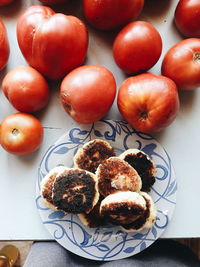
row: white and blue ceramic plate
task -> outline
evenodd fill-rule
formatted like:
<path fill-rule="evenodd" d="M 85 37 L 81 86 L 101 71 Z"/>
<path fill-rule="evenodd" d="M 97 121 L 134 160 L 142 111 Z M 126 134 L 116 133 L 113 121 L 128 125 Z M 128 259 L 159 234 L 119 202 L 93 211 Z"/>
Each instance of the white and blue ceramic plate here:
<path fill-rule="evenodd" d="M 125 258 L 140 252 L 152 244 L 158 238 L 168 226 L 175 207 L 177 186 L 175 175 L 169 156 L 159 143 L 151 135 L 138 132 L 131 128 L 126 122 L 120 121 L 103 120 L 90 125 L 83 125 L 73 128 L 65 134 L 53 145 L 48 149 L 41 162 L 38 171 L 38 176 L 36 192 L 36 204 L 42 219 L 44 225 L 56 241 L 68 250 L 76 254 L 90 259 L 104 261 Z M 156 181 L 150 193 L 157 207 L 158 212 L 156 222 L 152 228 L 144 230 L 139 233 L 127 233 L 115 226 L 108 227 L 90 228 L 84 226 L 76 215 L 65 215 L 59 211 L 53 211 L 45 207 L 40 196 L 40 182 L 49 171 L 54 167 L 60 165 L 64 165 L 69 167 L 73 167 L 73 157 L 79 147 L 85 143 L 96 138 L 104 139 L 109 142 L 115 149 L 118 154 L 129 148 L 137 148 L 148 154 L 156 165 L 157 171 Z"/>

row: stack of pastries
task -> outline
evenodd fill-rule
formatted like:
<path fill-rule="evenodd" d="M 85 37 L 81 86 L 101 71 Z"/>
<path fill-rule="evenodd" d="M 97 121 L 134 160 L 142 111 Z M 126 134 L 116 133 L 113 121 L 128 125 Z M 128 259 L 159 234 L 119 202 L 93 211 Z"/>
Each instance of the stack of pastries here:
<path fill-rule="evenodd" d="M 155 181 L 156 168 L 151 159 L 143 152 L 137 149 L 129 149 L 117 157 L 115 151 L 108 142 L 100 139 L 95 139 L 83 145 L 74 156 L 74 168 L 70 168 L 63 166 L 53 168 L 45 177 L 41 183 L 41 195 L 45 205 L 53 210 L 59 210 L 68 214 L 72 213 L 78 215 L 83 224 L 89 227 L 97 227 L 109 224 L 120 225 L 124 231 L 131 232 L 138 232 L 145 228 L 151 228 L 155 221 L 157 212 L 155 204 L 148 193 Z"/>

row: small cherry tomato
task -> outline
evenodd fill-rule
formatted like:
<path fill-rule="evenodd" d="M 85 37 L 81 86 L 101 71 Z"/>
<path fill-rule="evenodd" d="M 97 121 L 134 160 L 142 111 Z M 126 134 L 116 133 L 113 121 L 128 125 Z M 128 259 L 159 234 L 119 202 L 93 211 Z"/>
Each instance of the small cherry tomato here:
<path fill-rule="evenodd" d="M 4 78 L 2 83 L 2 87 L 5 95 L 8 99 L 11 104 L 19 111 L 24 112 L 34 112 L 39 110 L 43 108 L 47 104 L 49 97 L 49 90 L 47 82 L 44 78 L 39 72 L 32 68 L 28 66 L 19 66 L 8 72 Z"/>
<path fill-rule="evenodd" d="M 200 37 L 200 1 L 198 0 L 180 0 L 176 8 L 175 13 L 175 23 L 178 29 L 184 36 L 189 37 Z"/>
<path fill-rule="evenodd" d="M 8 41 L 6 28 L 2 20 L 0 20 L 0 70 L 2 70 L 4 68 L 8 61 L 10 52 L 9 43 Z"/>
<path fill-rule="evenodd" d="M 196 38 L 189 38 L 179 42 L 169 49 L 164 58 L 162 64 L 162 74 L 172 79 L 176 84 L 180 90 L 194 90 L 200 86 L 200 39 Z"/>
<path fill-rule="evenodd" d="M 136 19 L 142 11 L 144 3 L 144 0 L 82 0 L 83 4 L 83 8 L 84 14 L 86 18 L 92 25 L 98 29 L 105 30 L 112 30 L 121 27 L 125 25 L 132 20 Z"/>
<path fill-rule="evenodd" d="M 134 128 L 142 132 L 156 132 L 161 130 L 170 125 L 175 118 L 179 110 L 179 98 L 177 88 L 175 83 L 170 79 L 166 77 L 149 73 L 142 74 L 127 78 L 122 84 L 119 89 L 118 96 L 118 107 L 120 112 L 127 122 Z"/>
<path fill-rule="evenodd" d="M 160 35 L 153 25 L 147 22 L 141 21 L 135 21 L 137 22 L 132 22 L 127 25 L 119 32 L 114 41 L 113 49 L 113 53 L 115 61 L 120 68 L 124 71 L 129 74 L 135 74 L 146 71 L 155 65 L 159 58 L 161 54 L 162 50 L 162 40 Z"/>
<path fill-rule="evenodd" d="M 5 117 L 1 124 L 0 131 L 0 143 L 3 148 L 10 153 L 18 155 L 23 155 L 31 153 L 38 149 L 42 142 L 43 138 L 43 128 L 39 120 L 33 116 L 29 114 L 23 113 L 16 113 Z"/>
<path fill-rule="evenodd" d="M 112 73 L 107 69 L 101 66 L 93 65 L 83 66 L 76 69 L 69 73 L 63 80 L 61 85 L 60 96 L 62 104 L 66 112 L 75 120 L 80 123 L 92 123 L 100 119 L 107 113 L 111 106 L 115 98 L 116 92 L 116 84 L 115 79 Z"/>

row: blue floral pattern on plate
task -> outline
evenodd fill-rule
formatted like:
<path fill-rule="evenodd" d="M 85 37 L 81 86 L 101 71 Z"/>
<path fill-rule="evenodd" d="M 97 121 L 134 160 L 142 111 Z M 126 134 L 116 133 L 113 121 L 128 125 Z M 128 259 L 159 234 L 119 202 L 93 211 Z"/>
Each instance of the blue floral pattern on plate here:
<path fill-rule="evenodd" d="M 36 205 L 41 217 L 43 223 L 55 240 L 68 250 L 78 255 L 91 259 L 104 261 L 125 258 L 140 252 L 152 244 L 163 232 L 166 229 L 174 211 L 176 200 L 177 183 L 171 161 L 167 153 L 155 139 L 150 135 L 139 132 L 131 128 L 128 123 L 121 121 L 102 120 L 90 125 L 81 125 L 70 130 L 64 135 L 53 145 L 49 147 L 40 164 L 38 171 L 38 177 L 36 187 Z M 114 226 L 91 228 L 84 226 L 76 215 L 66 215 L 59 211 L 53 211 L 45 207 L 40 196 L 40 182 L 49 171 L 55 166 L 64 165 L 69 167 L 73 167 L 73 157 L 79 148 L 85 143 L 96 138 L 105 139 L 115 148 L 117 155 L 129 148 L 137 148 L 143 151 L 149 155 L 156 165 L 157 172 L 156 181 L 150 193 L 157 207 L 158 212 L 156 221 L 154 225 L 151 229 L 146 229 L 138 233 L 127 233 L 123 231 L 118 227 Z"/>

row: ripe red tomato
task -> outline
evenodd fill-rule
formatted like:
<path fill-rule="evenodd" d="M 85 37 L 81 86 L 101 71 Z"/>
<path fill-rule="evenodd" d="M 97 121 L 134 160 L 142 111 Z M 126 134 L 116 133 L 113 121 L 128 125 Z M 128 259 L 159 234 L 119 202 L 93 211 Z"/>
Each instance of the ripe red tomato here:
<path fill-rule="evenodd" d="M 92 123 L 100 119 L 107 113 L 111 106 L 114 100 L 116 93 L 116 83 L 113 75 L 110 71 L 103 67 L 94 65 L 80 67 L 74 70 L 66 76 L 62 82 L 60 91 L 60 95 L 61 101 L 66 112 L 75 120 L 80 123 Z"/>
<path fill-rule="evenodd" d="M 3 6 L 9 4 L 15 0 L 0 0 L 0 6 Z"/>
<path fill-rule="evenodd" d="M 178 29 L 184 36 L 189 37 L 200 37 L 200 1 L 198 0 L 180 0 L 176 8 L 175 13 L 175 23 Z"/>
<path fill-rule="evenodd" d="M 52 5 L 65 3 L 69 0 L 38 0 L 41 2 L 48 5 Z"/>
<path fill-rule="evenodd" d="M 0 143 L 4 149 L 10 153 L 18 155 L 23 155 L 31 153 L 38 149 L 42 142 L 43 138 L 43 129 L 41 124 L 39 120 L 33 116 L 29 114 L 23 113 L 18 113 L 7 116 L 2 122 L 0 129 Z"/>
<path fill-rule="evenodd" d="M 20 66 L 15 68 L 9 72 L 7 74 L 4 78 L 2 83 L 2 87 L 5 95 L 8 99 L 11 104 L 18 110 L 22 112 L 34 112 L 39 110 L 43 108 L 47 104 L 49 97 L 49 90 L 48 85 L 46 81 L 40 73 L 34 69 L 28 66 Z"/>
<path fill-rule="evenodd" d="M 84 14 L 87 19 L 92 25 L 98 29 L 105 30 L 110 30 L 118 28 L 123 26 L 127 24 L 128 22 L 137 18 L 141 12 L 143 8 L 144 2 L 144 0 L 82 0 L 83 4 L 83 8 Z"/>
<path fill-rule="evenodd" d="M 154 132 L 159 131 L 163 129 L 173 122 L 178 112 L 179 108 L 179 99 L 176 85 L 172 80 L 164 76 L 147 73 L 131 77 L 130 77 L 124 81 L 119 89 L 118 98 L 118 106 L 119 110 L 122 115 L 133 128 L 142 132 Z"/>
<path fill-rule="evenodd" d="M 179 42 L 170 49 L 166 54 L 163 60 L 162 67 L 162 74 L 170 78 L 175 82 L 179 89 L 184 90 L 191 90 L 195 89 L 200 86 L 200 39 L 196 38 L 189 38 Z"/>
<path fill-rule="evenodd" d="M 131 22 L 120 31 L 114 40 L 113 51 L 114 58 L 117 64 L 121 69 L 127 73 L 132 74 L 140 73 L 149 69 L 157 62 L 161 54 L 162 50 L 162 40 L 157 30 L 150 23 L 142 21 L 137 21 L 135 22 Z"/>
<path fill-rule="evenodd" d="M 70 71 L 83 63 L 86 55 L 88 44 L 88 34 L 87 29 L 83 23 L 78 18 L 73 16 L 69 16 L 59 13 L 56 14 L 53 10 L 48 7 L 42 6 L 30 6 L 20 17 L 17 24 L 17 35 L 19 46 L 25 58 L 30 65 L 47 77 L 54 80 L 61 78 Z"/>
<path fill-rule="evenodd" d="M 2 70 L 5 66 L 7 64 L 10 52 L 8 38 L 7 39 L 7 34 L 6 27 L 4 25 L 3 21 L 0 20 L 0 41 L 1 39 L 0 46 L 0 70 Z"/>

